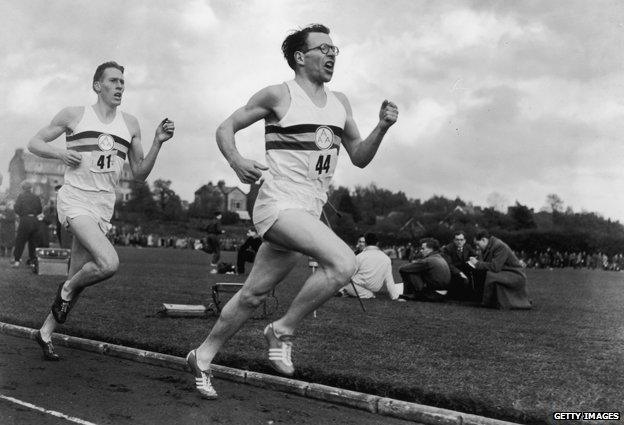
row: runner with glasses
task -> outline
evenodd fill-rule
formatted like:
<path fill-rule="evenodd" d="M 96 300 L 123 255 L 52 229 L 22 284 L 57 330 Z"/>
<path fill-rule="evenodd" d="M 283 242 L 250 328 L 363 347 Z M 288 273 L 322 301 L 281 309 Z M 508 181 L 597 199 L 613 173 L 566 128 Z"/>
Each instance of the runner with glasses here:
<path fill-rule="evenodd" d="M 263 239 L 252 269 L 243 287 L 224 307 L 217 322 L 204 342 L 187 356 L 187 361 L 195 376 L 197 389 L 204 398 L 216 398 L 217 394 L 210 382 L 210 364 L 219 350 L 241 327 L 279 282 L 283 280 L 303 255 L 317 260 L 320 268 L 308 278 L 283 317 L 266 326 L 264 334 L 268 347 L 268 359 L 277 372 L 289 376 L 296 373 L 291 357 L 293 336 L 299 324 L 308 314 L 317 309 L 347 283 L 356 270 L 355 255 L 349 246 L 320 221 L 321 210 L 327 199 L 327 191 L 336 168 L 339 151 L 345 150 L 355 166 L 363 168 L 372 160 L 386 132 L 397 121 L 398 109 L 394 103 L 385 101 L 381 105 L 378 123 L 369 136 L 362 140 L 352 115 L 351 107 L 345 95 L 328 90 L 325 85 L 332 79 L 339 49 L 333 45 L 327 27 L 318 24 L 306 27 L 287 36 L 282 45 L 282 51 L 295 76 L 293 80 L 265 88 L 254 94 L 246 105 L 237 110 L 217 128 L 217 144 L 242 183 L 250 184 L 264 177 L 253 211 L 254 225 Z M 266 165 L 242 156 L 236 148 L 235 133 L 260 120 L 265 122 Z"/>

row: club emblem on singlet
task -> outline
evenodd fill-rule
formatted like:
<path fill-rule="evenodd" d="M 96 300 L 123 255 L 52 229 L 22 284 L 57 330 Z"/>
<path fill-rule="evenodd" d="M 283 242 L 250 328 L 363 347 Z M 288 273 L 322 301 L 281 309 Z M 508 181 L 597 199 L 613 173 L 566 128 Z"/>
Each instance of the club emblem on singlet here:
<path fill-rule="evenodd" d="M 333 144 L 334 134 L 330 127 L 324 126 L 319 126 L 316 131 L 315 136 L 315 144 L 319 149 L 324 150 L 331 148 Z"/>
<path fill-rule="evenodd" d="M 112 136 L 107 134 L 100 134 L 98 137 L 98 147 L 103 151 L 109 151 L 113 149 L 114 145 L 114 140 Z"/>

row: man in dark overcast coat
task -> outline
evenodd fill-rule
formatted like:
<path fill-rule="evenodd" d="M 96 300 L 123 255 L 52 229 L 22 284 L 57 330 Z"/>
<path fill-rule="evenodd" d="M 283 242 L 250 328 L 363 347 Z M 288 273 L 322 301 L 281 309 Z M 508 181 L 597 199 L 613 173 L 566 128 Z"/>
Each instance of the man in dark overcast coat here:
<path fill-rule="evenodd" d="M 523 270 L 523 265 L 517 258 L 509 246 L 499 239 L 490 235 L 488 231 L 482 230 L 475 237 L 475 242 L 481 251 L 481 259 L 470 257 L 470 264 L 478 271 L 486 271 L 481 306 L 486 307 L 491 307 L 505 309 L 531 309 L 532 305 L 526 291 L 526 276 Z"/>

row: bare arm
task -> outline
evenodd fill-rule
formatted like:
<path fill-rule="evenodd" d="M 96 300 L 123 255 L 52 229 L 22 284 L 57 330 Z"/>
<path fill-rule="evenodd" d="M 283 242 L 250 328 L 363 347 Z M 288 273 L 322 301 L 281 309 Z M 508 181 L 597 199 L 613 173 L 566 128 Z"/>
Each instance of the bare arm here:
<path fill-rule="evenodd" d="M 156 130 L 152 145 L 146 157 L 144 155 L 141 143 L 141 134 L 138 121 L 134 116 L 124 113 L 124 118 L 132 135 L 131 146 L 129 152 L 129 161 L 132 172 L 135 179 L 144 181 L 150 173 L 154 166 L 155 162 L 163 143 L 173 137 L 175 127 L 174 122 L 166 118 L 159 124 Z"/>
<path fill-rule="evenodd" d="M 81 155 L 77 152 L 61 149 L 48 144 L 64 133 L 71 131 L 83 114 L 84 108 L 78 107 L 69 107 L 62 110 L 52 119 L 51 123 L 39 130 L 35 136 L 31 138 L 28 144 L 29 151 L 38 156 L 46 158 L 61 159 L 67 166 L 75 167 L 79 165 L 81 161 Z"/>
<path fill-rule="evenodd" d="M 242 183 L 250 184 L 258 180 L 262 176 L 262 171 L 269 168 L 258 162 L 243 157 L 239 152 L 236 146 L 235 137 L 235 133 L 262 119 L 266 118 L 275 113 L 276 108 L 283 102 L 284 94 L 284 88 L 281 86 L 270 86 L 261 90 L 257 93 L 253 95 L 246 105 L 238 109 L 217 128 L 216 139 L 220 150 Z"/>
<path fill-rule="evenodd" d="M 367 138 L 362 140 L 352 115 L 352 110 L 349 101 L 342 93 L 336 92 L 338 98 L 346 109 L 347 115 L 344 131 L 343 132 L 342 143 L 347 151 L 353 164 L 363 169 L 367 165 L 368 165 L 375 155 L 383 138 L 388 130 L 396 121 L 398 117 L 398 107 L 392 102 L 384 100 L 380 109 L 379 118 L 379 122 Z"/>

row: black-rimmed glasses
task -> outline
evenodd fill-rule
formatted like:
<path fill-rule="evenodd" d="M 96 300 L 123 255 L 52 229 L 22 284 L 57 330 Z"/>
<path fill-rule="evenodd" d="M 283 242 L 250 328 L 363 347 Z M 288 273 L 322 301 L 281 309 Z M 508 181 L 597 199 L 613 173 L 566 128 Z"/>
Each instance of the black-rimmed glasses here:
<path fill-rule="evenodd" d="M 320 45 L 303 51 L 302 52 L 302 53 L 306 53 L 312 50 L 314 50 L 319 49 L 323 54 L 327 54 L 331 51 L 336 57 L 339 53 L 339 48 L 336 46 L 331 45 L 324 43 Z"/>

